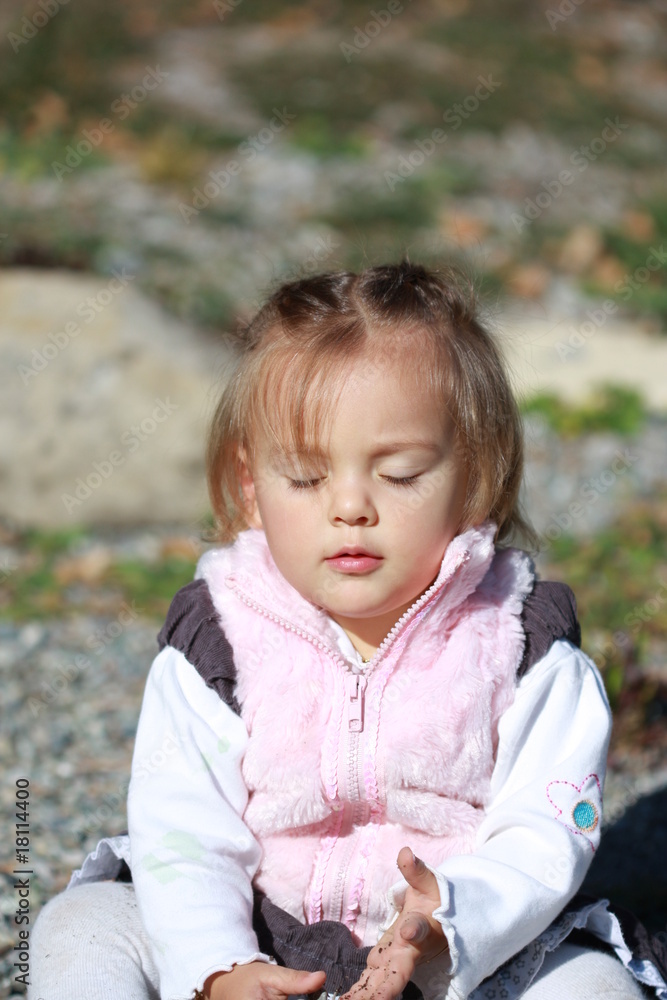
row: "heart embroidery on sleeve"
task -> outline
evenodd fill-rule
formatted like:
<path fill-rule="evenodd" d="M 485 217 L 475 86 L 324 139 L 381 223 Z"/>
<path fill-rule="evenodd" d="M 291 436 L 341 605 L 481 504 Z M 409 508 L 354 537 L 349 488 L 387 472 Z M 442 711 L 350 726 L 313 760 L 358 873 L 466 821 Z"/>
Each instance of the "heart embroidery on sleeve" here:
<path fill-rule="evenodd" d="M 589 774 L 577 785 L 570 781 L 554 780 L 547 785 L 546 792 L 548 799 L 556 811 L 556 818 L 574 833 L 585 837 L 594 852 L 595 848 L 591 836 L 599 827 L 602 811 L 602 798 L 600 782 L 597 774 Z"/>

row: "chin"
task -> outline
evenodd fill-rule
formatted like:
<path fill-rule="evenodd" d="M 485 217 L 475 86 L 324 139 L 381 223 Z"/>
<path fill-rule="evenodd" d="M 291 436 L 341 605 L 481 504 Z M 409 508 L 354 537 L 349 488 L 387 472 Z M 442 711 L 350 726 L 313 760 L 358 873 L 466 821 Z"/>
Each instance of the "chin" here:
<path fill-rule="evenodd" d="M 386 608 L 368 607 L 360 608 L 357 606 L 353 608 L 330 609 L 329 613 L 337 615 L 353 620 L 363 620 L 377 618 L 389 614 L 392 608 Z"/>

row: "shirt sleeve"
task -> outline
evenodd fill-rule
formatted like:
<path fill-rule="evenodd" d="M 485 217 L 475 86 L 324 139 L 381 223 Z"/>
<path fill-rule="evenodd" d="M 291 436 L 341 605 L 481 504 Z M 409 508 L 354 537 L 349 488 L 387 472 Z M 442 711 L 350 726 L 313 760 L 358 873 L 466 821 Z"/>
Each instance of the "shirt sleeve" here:
<path fill-rule="evenodd" d="M 259 845 L 241 818 L 249 796 L 241 774 L 241 762 L 248 738 L 244 722 L 205 683 L 182 653 L 168 646 L 155 659 L 148 678 L 138 726 L 128 798 L 128 816 L 132 874 L 142 921 L 149 937 L 160 978 L 161 1000 L 191 997 L 212 973 L 256 960 L 273 961 L 259 950 L 252 924 L 253 895 L 251 882 L 262 856 Z"/>
<path fill-rule="evenodd" d="M 602 680 L 592 660 L 568 642 L 561 640 L 519 681 L 514 702 L 500 719 L 498 749 L 491 787 L 491 794 L 472 854 L 451 857 L 436 869 L 442 904 L 433 914 L 441 923 L 450 948 L 445 957 L 417 968 L 414 978 L 427 999 L 435 995 L 451 1000 L 464 999 L 491 973 L 548 927 L 579 888 L 599 844 L 603 788 L 611 723 L 611 715 Z M 393 887 L 394 903 L 400 905 L 406 887 L 404 882 Z"/>

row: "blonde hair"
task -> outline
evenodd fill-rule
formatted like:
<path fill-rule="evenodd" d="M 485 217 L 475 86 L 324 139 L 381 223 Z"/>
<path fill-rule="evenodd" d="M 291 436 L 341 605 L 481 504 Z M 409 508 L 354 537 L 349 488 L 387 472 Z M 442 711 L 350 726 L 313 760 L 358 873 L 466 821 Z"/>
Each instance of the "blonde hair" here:
<path fill-rule="evenodd" d="M 516 533 L 532 541 L 534 535 L 520 511 L 518 498 L 523 468 L 523 440 L 521 420 L 500 353 L 488 331 L 477 318 L 473 291 L 452 268 L 432 270 L 406 262 L 370 267 L 358 274 L 346 271 L 326 273 L 281 285 L 238 336 L 232 368 L 210 426 L 206 453 L 207 479 L 215 525 L 211 540 L 230 543 L 248 525 L 240 478 L 242 453 L 252 462 L 257 441 L 265 438 L 300 454 L 318 450 L 322 418 L 332 409 L 351 361 L 361 358 L 372 363 L 408 356 L 428 391 L 434 392 L 456 427 L 456 439 L 467 480 L 467 494 L 459 531 L 491 518 L 496 524 L 498 541 Z"/>

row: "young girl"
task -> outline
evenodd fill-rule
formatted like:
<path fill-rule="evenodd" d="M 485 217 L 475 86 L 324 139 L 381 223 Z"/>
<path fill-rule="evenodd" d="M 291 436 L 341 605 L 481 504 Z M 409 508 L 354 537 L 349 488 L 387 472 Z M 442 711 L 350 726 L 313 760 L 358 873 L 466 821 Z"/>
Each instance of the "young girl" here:
<path fill-rule="evenodd" d="M 207 457 L 210 494 L 221 546 L 203 555 L 194 581 L 177 594 L 159 638 L 160 651 L 149 674 L 138 730 L 128 805 L 129 836 L 103 841 L 75 875 L 70 889 L 45 907 L 34 933 L 32 997 L 44 1000 L 207 996 L 211 1000 L 261 1000 L 320 993 L 358 1000 L 405 998 L 634 998 L 646 995 L 624 964 L 665 997 L 658 959 L 647 946 L 635 959 L 605 901 L 573 899 L 598 846 L 610 714 L 599 673 L 578 647 L 578 629 L 568 588 L 537 582 L 527 554 L 499 544 L 524 528 L 517 503 L 523 461 L 520 422 L 497 349 L 450 275 L 405 263 L 294 281 L 278 290 L 250 324 L 211 427 Z M 586 928 L 614 947 L 616 955 L 580 935 Z"/>

